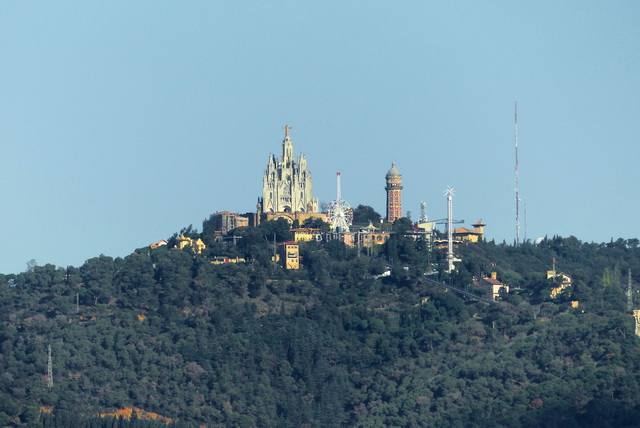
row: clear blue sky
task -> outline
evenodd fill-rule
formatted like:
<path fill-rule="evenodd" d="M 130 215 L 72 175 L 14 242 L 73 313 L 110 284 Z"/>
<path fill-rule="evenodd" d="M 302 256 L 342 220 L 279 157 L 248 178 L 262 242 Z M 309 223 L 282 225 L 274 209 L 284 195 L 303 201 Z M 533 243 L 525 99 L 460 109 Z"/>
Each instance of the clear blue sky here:
<path fill-rule="evenodd" d="M 335 198 L 335 172 L 342 172 L 342 195 L 351 205 L 366 204 L 385 214 L 384 176 L 394 160 L 404 177 L 403 209 L 417 219 L 423 199 L 430 219 L 446 217 L 445 187 L 455 187 L 454 217 L 470 223 L 483 218 L 488 239 L 513 242 L 515 235 L 514 154 L 514 103 L 518 101 L 520 157 L 521 238 L 570 234 L 590 243 L 639 237 L 640 129 L 640 1 L 487 2 L 373 1 L 123 2 L 4 2 L 0 14 L 0 179 L 2 195 L 0 273 L 23 272 L 27 261 L 78 266 L 95 255 L 125 256 L 137 248 L 167 238 L 189 224 L 201 229 L 202 220 L 215 210 L 254 211 L 269 153 L 280 153 L 285 124 L 291 125 L 294 150 L 307 156 L 317 198 L 328 203 Z"/>

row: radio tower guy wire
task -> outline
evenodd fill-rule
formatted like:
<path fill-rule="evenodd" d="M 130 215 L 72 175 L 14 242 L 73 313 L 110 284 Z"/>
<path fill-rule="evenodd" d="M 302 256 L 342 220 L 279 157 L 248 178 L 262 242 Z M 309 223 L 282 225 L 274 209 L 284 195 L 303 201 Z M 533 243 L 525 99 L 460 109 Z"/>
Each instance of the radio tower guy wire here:
<path fill-rule="evenodd" d="M 517 105 L 517 101 L 515 104 L 515 191 L 516 213 L 516 246 L 519 246 L 520 240 L 520 230 L 519 207 L 519 183 L 518 156 L 518 124 Z"/>

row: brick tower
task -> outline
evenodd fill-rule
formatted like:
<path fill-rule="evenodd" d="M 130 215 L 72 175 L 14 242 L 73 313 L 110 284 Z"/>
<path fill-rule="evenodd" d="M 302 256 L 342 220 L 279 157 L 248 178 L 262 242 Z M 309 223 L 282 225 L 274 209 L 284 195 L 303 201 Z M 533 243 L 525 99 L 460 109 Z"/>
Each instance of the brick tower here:
<path fill-rule="evenodd" d="M 392 222 L 402 217 L 402 175 L 396 167 L 394 162 L 386 175 L 386 185 L 385 189 L 387 192 L 387 221 Z"/>

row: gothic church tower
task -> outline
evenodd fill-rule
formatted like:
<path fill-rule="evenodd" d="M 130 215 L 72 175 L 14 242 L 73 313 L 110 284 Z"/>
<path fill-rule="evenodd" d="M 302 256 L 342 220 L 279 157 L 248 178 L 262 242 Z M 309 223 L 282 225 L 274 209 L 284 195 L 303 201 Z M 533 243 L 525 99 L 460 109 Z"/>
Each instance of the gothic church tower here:
<path fill-rule="evenodd" d="M 285 137 L 282 143 L 282 157 L 279 161 L 274 154 L 270 155 L 267 167 L 263 176 L 263 196 L 259 205 L 261 212 L 265 214 L 288 213 L 301 213 L 318 212 L 318 200 L 313 198 L 311 173 L 308 169 L 305 157 L 302 153 L 297 161 L 294 156 L 292 140 L 289 135 L 290 126 L 285 126 Z"/>
<path fill-rule="evenodd" d="M 394 162 L 386 175 L 386 185 L 385 189 L 387 192 L 387 221 L 392 222 L 402 217 L 402 175 L 396 167 Z"/>

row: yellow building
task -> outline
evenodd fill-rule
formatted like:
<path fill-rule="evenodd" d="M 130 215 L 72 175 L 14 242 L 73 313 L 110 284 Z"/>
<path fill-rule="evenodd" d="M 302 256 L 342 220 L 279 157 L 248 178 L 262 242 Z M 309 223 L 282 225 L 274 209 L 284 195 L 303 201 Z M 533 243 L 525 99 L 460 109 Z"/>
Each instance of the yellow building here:
<path fill-rule="evenodd" d="M 366 248 L 371 247 L 374 245 L 381 245 L 385 243 L 391 237 L 390 232 L 381 231 L 377 229 L 371 224 L 367 228 L 363 229 L 358 232 L 362 246 Z"/>
<path fill-rule="evenodd" d="M 281 218 L 288 220 L 289 224 L 293 224 L 297 220 L 299 224 L 303 224 L 306 220 L 311 219 L 319 219 L 323 221 L 327 221 L 326 215 L 321 213 L 311 212 L 298 212 L 294 213 L 288 212 L 279 212 L 277 213 L 266 213 L 264 217 L 267 221 L 274 220 Z M 258 204 L 258 211 L 261 211 L 260 204 Z"/>
<path fill-rule="evenodd" d="M 357 244 L 357 237 L 356 233 L 350 232 L 348 233 L 344 233 L 339 235 L 341 238 L 343 243 L 347 246 L 351 247 L 355 247 Z"/>
<path fill-rule="evenodd" d="M 185 247 L 190 246 L 195 254 L 201 254 L 206 247 L 203 241 L 199 238 L 196 239 L 188 238 L 182 235 L 181 234 L 177 241 L 177 245 L 176 245 L 178 249 L 183 250 Z"/>
<path fill-rule="evenodd" d="M 295 242 L 287 242 L 280 244 L 279 251 L 281 256 L 280 258 L 283 262 L 283 267 L 286 269 L 299 269 L 300 267 L 299 244 Z"/>
<path fill-rule="evenodd" d="M 547 273 L 547 279 L 552 279 L 561 278 L 561 283 L 556 287 L 552 288 L 550 295 L 552 298 L 556 298 L 560 294 L 568 287 L 572 285 L 572 278 L 568 275 L 562 272 L 556 273 L 555 270 L 548 270 Z"/>
<path fill-rule="evenodd" d="M 458 240 L 464 242 L 471 242 L 475 243 L 484 240 L 484 228 L 486 225 L 481 220 L 471 225 L 475 228 L 473 230 L 462 227 L 456 229 L 452 231 L 452 236 L 454 240 Z"/>
<path fill-rule="evenodd" d="M 375 228 L 371 223 L 369 226 L 360 229 L 356 232 L 340 233 L 340 238 L 344 244 L 350 247 L 354 247 L 359 246 L 363 248 L 368 248 L 377 245 L 382 245 L 391 237 L 390 232 L 382 231 Z"/>
<path fill-rule="evenodd" d="M 390 237 L 390 233 L 377 228 L 370 222 L 368 226 L 360 229 L 356 232 L 351 234 L 352 238 L 345 240 L 345 244 L 352 246 L 358 245 L 358 241 L 362 247 L 367 248 L 371 247 L 374 245 L 383 245 Z"/>
<path fill-rule="evenodd" d="M 314 241 L 314 240 L 318 241 L 323 240 L 319 229 L 311 228 L 300 228 L 298 229 L 291 229 L 295 242 L 305 242 Z"/>
<path fill-rule="evenodd" d="M 325 241 L 335 239 L 340 239 L 346 246 L 354 247 L 359 245 L 365 248 L 371 247 L 374 245 L 383 245 L 390 237 L 390 232 L 381 231 L 370 224 L 369 226 L 360 229 L 356 232 L 340 233 L 337 238 L 335 234 L 327 233 L 322 233 L 320 229 L 312 228 L 307 228 L 291 229 L 295 243 L 296 242 Z"/>
<path fill-rule="evenodd" d="M 481 286 L 489 287 L 490 289 L 491 296 L 493 300 L 498 300 L 501 290 L 503 290 L 508 293 L 510 287 L 497 280 L 497 272 L 492 272 L 490 277 L 483 278 L 481 282 Z"/>
<path fill-rule="evenodd" d="M 217 256 L 213 258 L 212 264 L 216 265 L 234 263 L 244 263 L 247 261 L 243 258 L 238 257 L 234 258 L 231 258 L 223 256 Z"/>

